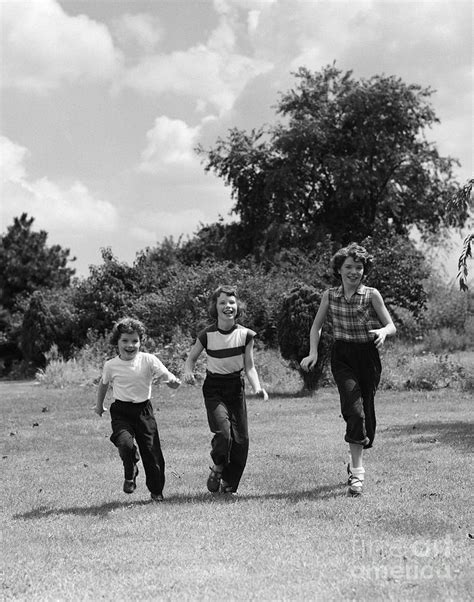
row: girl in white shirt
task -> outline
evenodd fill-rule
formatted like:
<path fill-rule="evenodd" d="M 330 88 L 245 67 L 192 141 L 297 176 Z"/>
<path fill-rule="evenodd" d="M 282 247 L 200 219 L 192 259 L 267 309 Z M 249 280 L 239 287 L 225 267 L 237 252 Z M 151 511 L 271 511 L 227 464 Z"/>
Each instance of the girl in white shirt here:
<path fill-rule="evenodd" d="M 118 355 L 112 359 L 105 362 L 98 390 L 95 412 L 100 416 L 105 412 L 104 401 L 108 388 L 112 386 L 114 401 L 110 407 L 112 430 L 111 440 L 118 449 L 124 468 L 124 492 L 130 494 L 136 489 L 136 478 L 138 474 L 139 449 L 146 477 L 146 483 L 153 501 L 162 501 L 165 478 L 165 464 L 162 452 L 157 425 L 150 399 L 153 379 L 160 379 L 173 389 L 179 387 L 180 381 L 162 363 L 155 355 L 139 351 L 141 342 L 145 333 L 144 325 L 138 320 L 126 317 L 116 323 L 112 331 L 111 342 L 118 347 Z"/>

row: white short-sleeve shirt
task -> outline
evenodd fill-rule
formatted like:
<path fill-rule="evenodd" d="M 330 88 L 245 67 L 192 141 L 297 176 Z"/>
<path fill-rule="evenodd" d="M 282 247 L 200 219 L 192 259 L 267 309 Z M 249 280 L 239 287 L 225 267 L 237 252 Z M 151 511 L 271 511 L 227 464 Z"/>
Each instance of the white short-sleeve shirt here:
<path fill-rule="evenodd" d="M 156 356 L 152 354 L 139 351 L 133 360 L 123 360 L 118 356 L 105 362 L 102 375 L 102 383 L 112 385 L 113 395 L 115 399 L 127 402 L 138 403 L 148 400 L 151 396 L 152 381 L 156 378 L 163 378 L 167 380 L 173 376 Z"/>

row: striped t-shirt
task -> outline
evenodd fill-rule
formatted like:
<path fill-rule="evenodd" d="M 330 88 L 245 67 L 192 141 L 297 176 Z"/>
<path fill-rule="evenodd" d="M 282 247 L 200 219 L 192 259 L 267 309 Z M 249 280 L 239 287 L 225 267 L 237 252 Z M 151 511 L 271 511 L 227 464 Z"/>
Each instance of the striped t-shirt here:
<path fill-rule="evenodd" d="M 244 362 L 245 348 L 250 341 L 255 337 L 256 333 L 249 329 L 238 324 L 228 331 L 220 330 L 215 323 L 200 332 L 197 337 L 205 349 L 207 354 L 207 372 L 210 374 L 231 375 L 240 373 L 244 368 Z"/>
<path fill-rule="evenodd" d="M 332 322 L 334 339 L 350 342 L 357 342 L 361 343 L 373 341 L 373 336 L 369 334 L 369 330 L 381 328 L 382 326 L 372 304 L 372 298 L 373 294 L 376 289 L 359 284 L 358 288 L 349 301 L 345 298 L 342 286 L 329 289 L 329 303 L 328 316 Z"/>

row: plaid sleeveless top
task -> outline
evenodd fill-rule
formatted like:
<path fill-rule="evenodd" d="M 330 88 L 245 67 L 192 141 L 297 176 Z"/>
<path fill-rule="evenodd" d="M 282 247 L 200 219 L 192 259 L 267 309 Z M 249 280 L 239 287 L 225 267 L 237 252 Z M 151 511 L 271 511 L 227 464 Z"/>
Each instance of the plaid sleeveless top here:
<path fill-rule="evenodd" d="M 328 316 L 332 323 L 334 339 L 349 342 L 363 343 L 373 341 L 373 336 L 369 335 L 369 330 L 381 328 L 382 326 L 372 304 L 372 299 L 373 293 L 376 289 L 359 284 L 358 288 L 349 301 L 345 298 L 342 286 L 331 288 L 329 290 L 329 301 Z"/>

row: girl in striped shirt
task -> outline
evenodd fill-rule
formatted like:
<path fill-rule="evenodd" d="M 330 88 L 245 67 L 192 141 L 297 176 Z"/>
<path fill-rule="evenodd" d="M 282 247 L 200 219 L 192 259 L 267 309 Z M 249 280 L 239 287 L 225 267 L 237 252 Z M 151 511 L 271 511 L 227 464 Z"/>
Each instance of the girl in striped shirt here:
<path fill-rule="evenodd" d="M 378 349 L 383 345 L 387 336 L 395 334 L 396 329 L 379 291 L 361 283 L 370 270 L 373 259 L 364 247 L 352 243 L 336 252 L 331 261 L 334 276 L 340 280 L 341 284 L 324 292 L 310 332 L 310 354 L 301 361 L 301 368 L 307 371 L 315 366 L 318 358 L 318 345 L 324 321 L 328 316 L 332 323 L 334 341 L 331 354 L 331 369 L 339 391 L 342 415 L 346 423 L 345 441 L 349 443 L 351 460 L 348 466 L 348 495 L 358 495 L 362 494 L 365 472 L 363 465 L 363 450 L 372 447 L 376 428 L 374 397 L 380 380 L 381 366 Z"/>
<path fill-rule="evenodd" d="M 214 291 L 210 301 L 209 312 L 215 323 L 198 333 L 197 339 L 188 356 L 185 366 L 183 380 L 189 384 L 196 384 L 193 372 L 198 357 L 204 349 L 207 354 L 207 372 L 203 387 L 203 393 L 210 430 L 214 434 L 211 444 L 211 457 L 213 462 L 207 482 L 207 487 L 210 492 L 217 493 L 235 494 L 247 461 L 249 442 L 244 380 L 243 375 L 245 373 L 255 393 L 265 400 L 269 399 L 266 391 L 261 387 L 254 363 L 253 350 L 255 332 L 235 322 L 241 314 L 242 306 L 233 287 L 221 286 Z"/>

